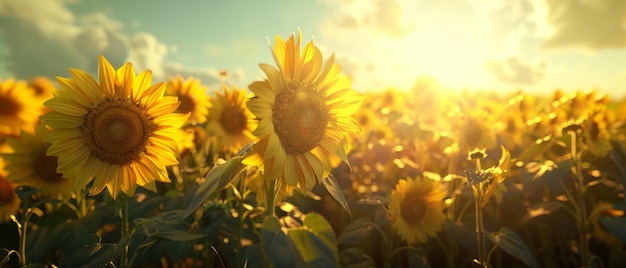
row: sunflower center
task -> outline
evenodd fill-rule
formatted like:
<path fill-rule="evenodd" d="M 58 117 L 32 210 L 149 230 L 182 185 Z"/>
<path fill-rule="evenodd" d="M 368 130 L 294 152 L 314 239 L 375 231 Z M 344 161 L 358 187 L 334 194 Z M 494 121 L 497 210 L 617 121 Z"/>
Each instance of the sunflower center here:
<path fill-rule="evenodd" d="M 187 95 L 179 95 L 178 98 L 180 102 L 180 104 L 176 111 L 176 112 L 181 113 L 188 113 L 194 111 L 195 105 L 194 99 Z"/>
<path fill-rule="evenodd" d="M 246 115 L 243 110 L 239 107 L 225 107 L 220 116 L 219 120 L 220 124 L 226 133 L 233 135 L 242 133 L 246 128 L 248 119 Z"/>
<path fill-rule="evenodd" d="M 418 223 L 426 216 L 427 212 L 427 205 L 425 201 L 414 193 L 407 193 L 403 199 L 400 205 L 400 212 L 401 216 L 406 222 L 410 224 L 414 224 Z"/>
<path fill-rule="evenodd" d="M 54 156 L 46 156 L 44 151 L 34 160 L 34 170 L 37 175 L 44 180 L 55 183 L 63 180 L 62 174 L 57 173 L 57 165 L 58 157 Z"/>
<path fill-rule="evenodd" d="M 2 176 L 0 176 L 0 205 L 4 204 L 8 204 L 12 202 L 15 199 L 14 188 L 12 184 Z"/>
<path fill-rule="evenodd" d="M 329 119 L 329 110 L 325 103 L 324 98 L 311 89 L 300 83 L 290 82 L 280 93 L 276 95 L 275 102 L 273 109 L 273 121 L 274 129 L 280 140 L 283 147 L 287 154 L 295 155 L 307 152 L 319 145 L 319 144 L 324 137 Z"/>
<path fill-rule="evenodd" d="M 468 124 L 464 137 L 467 143 L 468 147 L 472 148 L 479 144 L 479 143 L 482 138 L 483 134 L 483 130 L 481 128 L 479 123 L 473 120 L 471 120 Z"/>
<path fill-rule="evenodd" d="M 600 133 L 600 127 L 598 123 L 594 121 L 592 121 L 590 130 L 590 134 L 589 137 L 593 140 L 591 141 L 596 141 L 599 139 Z"/>
<path fill-rule="evenodd" d="M 148 140 L 155 127 L 146 111 L 140 108 L 129 99 L 115 98 L 116 99 L 107 98 L 88 111 L 84 117 L 83 132 L 87 145 L 96 158 L 109 164 L 124 165 L 138 160 L 148 144 Z"/>
<path fill-rule="evenodd" d="M 5 96 L 0 96 L 0 116 L 11 116 L 16 115 L 20 108 L 20 105 L 12 98 Z"/>

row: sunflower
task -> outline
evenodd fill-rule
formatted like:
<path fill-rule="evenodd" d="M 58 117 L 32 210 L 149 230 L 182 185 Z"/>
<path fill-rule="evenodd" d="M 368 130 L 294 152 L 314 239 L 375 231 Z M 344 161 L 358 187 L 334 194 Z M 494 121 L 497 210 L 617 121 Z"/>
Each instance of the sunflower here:
<path fill-rule="evenodd" d="M 0 136 L 4 137 L 9 136 L 18 136 L 22 128 L 31 129 L 37 121 L 41 113 L 40 104 L 36 99 L 31 91 L 27 89 L 25 81 L 16 81 L 12 79 L 9 79 L 5 81 L 0 80 Z"/>
<path fill-rule="evenodd" d="M 52 110 L 42 117 L 43 121 L 53 129 L 44 139 L 52 144 L 46 154 L 58 157 L 58 172 L 68 177 L 76 177 L 75 189 L 81 189 L 93 181 L 90 195 L 96 195 L 106 188 L 114 199 L 120 190 L 129 196 L 133 194 L 137 184 L 155 191 L 154 181 L 170 182 L 165 167 L 178 164 L 179 151 L 177 142 L 185 138 L 185 133 L 180 127 L 188 119 L 188 114 L 174 113 L 180 103 L 176 97 L 163 96 L 166 88 L 164 82 L 152 85 L 152 76 L 150 71 L 144 71 L 135 77 L 135 71 L 130 63 L 126 63 L 116 71 L 104 57 L 99 57 L 99 83 L 83 70 L 69 69 L 73 79 L 57 77 L 60 89 L 55 92 L 55 96 L 44 104 Z"/>
<path fill-rule="evenodd" d="M 217 137 L 220 150 L 225 150 L 233 153 L 237 152 L 247 144 L 257 138 L 251 133 L 258 125 L 256 118 L 250 111 L 246 105 L 246 101 L 250 98 L 246 93 L 245 89 L 238 89 L 234 86 L 230 89 L 225 85 L 222 86 L 223 93 L 216 92 L 216 98 L 210 110 L 207 126 L 207 131 Z"/>
<path fill-rule="evenodd" d="M 490 119 L 488 115 L 479 111 L 473 111 L 466 115 L 461 121 L 456 130 L 460 136 L 460 147 L 468 151 L 478 148 L 479 149 L 490 149 L 496 146 L 495 130 L 490 126 Z"/>
<path fill-rule="evenodd" d="M 442 228 L 445 218 L 443 211 L 443 200 L 445 193 L 436 181 L 426 178 L 417 177 L 414 179 L 409 178 L 399 180 L 391 194 L 388 215 L 389 220 L 391 221 L 393 230 L 405 241 L 411 245 L 426 242 L 428 236 L 434 237 Z"/>
<path fill-rule="evenodd" d="M 607 126 L 608 125 L 606 113 L 600 109 L 598 109 L 591 114 L 582 124 L 584 142 L 592 155 L 600 157 L 605 157 L 612 148 L 610 139 L 612 139 Z"/>
<path fill-rule="evenodd" d="M 50 145 L 49 143 L 44 141 L 45 136 L 51 131 L 42 123 L 35 128 L 35 135 L 22 131 L 20 138 L 9 138 L 7 142 L 14 152 L 0 155 L 7 161 L 5 169 L 8 171 L 7 179 L 18 185 L 28 185 L 39 189 L 42 197 L 55 198 L 61 196 L 70 197 L 75 179 L 67 179 L 63 178 L 62 174 L 57 173 L 57 156 L 47 156 L 46 151 Z"/>
<path fill-rule="evenodd" d="M 191 113 L 190 117 L 185 124 L 199 124 L 203 123 L 207 120 L 208 110 L 211 104 L 209 96 L 206 93 L 206 88 L 200 85 L 200 80 L 190 77 L 185 81 L 181 76 L 177 76 L 174 78 L 170 78 L 167 83 L 165 96 L 177 96 L 180 102 L 180 105 L 175 112 L 184 114 Z"/>
<path fill-rule="evenodd" d="M 53 97 L 53 93 L 55 89 L 55 85 L 51 80 L 46 77 L 38 76 L 33 78 L 28 81 L 28 87 L 33 90 L 35 97 L 42 103 L 49 99 Z"/>
<path fill-rule="evenodd" d="M 20 206 L 20 201 L 15 191 L 15 185 L 7 179 L 7 173 L 4 168 L 5 164 L 4 160 L 0 157 L 0 223 L 5 223 L 10 220 L 10 216 L 15 214 L 18 210 Z"/>
<path fill-rule="evenodd" d="M 334 53 L 323 65 L 321 52 L 311 40 L 301 52 L 301 31 L 296 39 L 294 34 L 285 42 L 277 35 L 272 53 L 279 69 L 267 64 L 259 64 L 268 78 L 262 81 L 253 82 L 249 87 L 256 96 L 247 102 L 247 106 L 260 121 L 253 134 L 260 139 L 242 162 L 248 165 L 263 166 L 265 179 L 283 179 L 287 185 L 312 188 L 318 180 L 325 178 L 330 173 L 332 159 L 340 159 L 347 163 L 346 149 L 347 145 L 345 132 L 357 132 L 359 128 L 358 123 L 351 116 L 359 107 L 364 97 L 351 88 L 352 80 L 347 76 L 341 75 L 341 67 L 334 62 Z"/>
<path fill-rule="evenodd" d="M 526 123 L 522 119 L 520 111 L 514 110 L 508 110 L 504 112 L 498 125 L 498 129 L 497 134 L 502 137 L 501 142 L 508 148 L 515 148 L 521 146 L 524 140 L 524 136 L 526 128 Z"/>

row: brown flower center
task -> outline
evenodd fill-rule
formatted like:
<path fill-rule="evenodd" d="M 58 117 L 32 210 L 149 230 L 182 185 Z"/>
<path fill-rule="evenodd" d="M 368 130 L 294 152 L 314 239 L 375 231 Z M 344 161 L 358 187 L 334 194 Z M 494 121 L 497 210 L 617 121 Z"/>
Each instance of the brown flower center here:
<path fill-rule="evenodd" d="M 15 101 L 16 100 L 8 96 L 0 96 L 0 116 L 14 116 L 17 114 L 21 107 L 19 103 Z"/>
<path fill-rule="evenodd" d="M 325 103 L 323 97 L 313 90 L 300 83 L 295 82 L 291 82 L 276 96 L 274 106 L 272 110 L 273 114 L 273 121 L 274 129 L 280 140 L 283 147 L 287 154 L 295 155 L 307 152 L 319 145 L 319 144 L 324 137 L 329 119 L 329 110 Z"/>
<path fill-rule="evenodd" d="M 35 159 L 34 164 L 34 168 L 35 174 L 44 180 L 48 182 L 54 183 L 59 182 L 63 180 L 62 174 L 57 173 L 57 165 L 58 157 L 54 156 L 49 156 L 45 155 L 45 150 Z"/>
<path fill-rule="evenodd" d="M 248 119 L 246 115 L 244 110 L 240 107 L 232 106 L 225 106 L 219 118 L 219 122 L 225 132 L 231 135 L 235 135 L 240 134 L 247 128 L 247 123 Z"/>
<path fill-rule="evenodd" d="M 138 160 L 148 144 L 148 140 L 155 127 L 146 111 L 140 108 L 129 99 L 117 98 L 113 99 L 107 98 L 88 111 L 84 117 L 83 132 L 87 144 L 97 159 L 110 164 L 124 165 Z"/>
<path fill-rule="evenodd" d="M 176 111 L 176 112 L 181 113 L 186 113 L 193 112 L 195 108 L 195 102 L 193 98 L 187 95 L 179 95 L 178 98 L 180 102 L 180 104 Z"/>
<path fill-rule="evenodd" d="M 480 124 L 481 123 L 474 119 L 471 119 L 468 123 L 468 124 L 463 135 L 468 147 L 470 148 L 474 148 L 478 146 L 484 134 Z"/>
<path fill-rule="evenodd" d="M 15 198 L 14 189 L 13 185 L 3 176 L 0 175 L 0 205 L 4 204 L 8 204 L 14 201 Z"/>
<path fill-rule="evenodd" d="M 589 130 L 589 137 L 591 138 L 592 142 L 594 142 L 600 139 L 600 135 L 601 131 L 599 123 L 594 120 L 591 122 L 591 126 Z"/>
<path fill-rule="evenodd" d="M 401 216 L 406 222 L 410 224 L 414 224 L 418 223 L 426 216 L 427 212 L 427 205 L 425 201 L 421 197 L 414 193 L 407 192 L 402 201 L 400 205 L 400 212 Z"/>

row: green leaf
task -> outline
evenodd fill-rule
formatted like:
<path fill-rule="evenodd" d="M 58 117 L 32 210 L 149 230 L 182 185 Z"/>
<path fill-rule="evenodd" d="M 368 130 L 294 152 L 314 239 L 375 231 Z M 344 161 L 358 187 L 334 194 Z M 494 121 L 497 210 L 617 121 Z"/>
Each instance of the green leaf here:
<path fill-rule="evenodd" d="M 564 204 L 557 201 L 553 201 L 551 202 L 541 203 L 530 206 L 527 210 L 527 212 L 522 219 L 522 222 L 525 222 L 534 218 L 544 215 L 548 215 L 563 208 Z"/>
<path fill-rule="evenodd" d="M 554 143 L 555 142 L 552 136 L 547 136 L 542 139 L 539 139 L 532 145 L 525 150 L 518 156 L 516 160 L 526 162 L 527 160 L 531 160 L 538 156 L 550 148 Z"/>
<path fill-rule="evenodd" d="M 601 224 L 605 227 L 608 232 L 612 234 L 625 244 L 626 242 L 626 218 L 622 217 L 611 217 L 603 216 L 598 218 Z"/>
<path fill-rule="evenodd" d="M 360 243 L 364 240 L 368 238 L 371 232 L 372 226 L 373 223 L 367 221 L 363 219 L 358 219 L 353 221 L 347 226 L 343 229 L 338 238 L 338 245 L 356 245 Z"/>
<path fill-rule="evenodd" d="M 361 249 L 357 248 L 348 248 L 340 252 L 340 262 L 342 267 L 351 268 L 365 268 L 376 267 L 375 263 L 372 261 L 371 257 L 365 254 Z"/>
<path fill-rule="evenodd" d="M 221 189 L 227 185 L 235 179 L 237 173 L 245 167 L 241 162 L 245 156 L 235 156 L 224 163 L 215 166 L 209 171 L 205 177 L 205 181 L 198 187 L 186 212 L 185 218 L 194 213 L 209 196 L 219 189 Z"/>
<path fill-rule="evenodd" d="M 160 227 L 154 235 L 159 237 L 173 241 L 189 241 L 199 239 L 204 237 L 207 235 L 203 234 L 192 233 L 185 231 L 181 230 L 170 227 Z"/>
<path fill-rule="evenodd" d="M 334 232 L 329 223 L 319 214 L 312 213 L 306 215 L 303 223 L 303 227 L 287 229 L 288 235 L 291 239 L 293 241 L 305 262 L 312 267 L 336 267 L 338 264 L 338 254 L 337 245 Z"/>
<path fill-rule="evenodd" d="M 524 167 L 520 180 L 524 186 L 525 191 L 531 192 L 540 191 L 545 187 L 547 187 L 555 194 L 561 193 L 563 190 L 562 186 L 560 182 L 565 178 L 570 175 L 572 162 L 568 159 L 556 163 L 550 160 L 548 160 L 542 163 L 534 162 L 527 163 Z"/>
<path fill-rule="evenodd" d="M 626 187 L 626 170 L 624 166 L 626 162 L 626 150 L 622 144 L 618 142 L 614 141 L 610 141 L 613 148 L 614 149 L 610 151 L 610 159 L 614 161 L 616 167 L 618 168 L 620 181 L 623 187 Z M 624 195 L 623 201 L 626 202 L 626 195 Z"/>
<path fill-rule="evenodd" d="M 486 233 L 486 237 L 499 247 L 514 257 L 518 259 L 524 263 L 528 266 L 532 268 L 538 267 L 534 256 L 522 238 L 513 231 L 507 228 L 503 227 L 498 232 L 490 233 Z"/>
<path fill-rule="evenodd" d="M 335 200 L 345 209 L 347 213 L 351 216 L 351 212 L 347 201 L 340 187 L 332 173 L 331 174 L 321 181 L 321 183 L 324 187 Z"/>
<path fill-rule="evenodd" d="M 261 242 L 262 248 L 267 259 L 275 268 L 280 268 L 284 267 L 287 268 L 300 266 L 302 265 L 295 265 L 298 263 L 302 264 L 303 262 L 299 255 L 295 246 L 286 234 L 282 230 L 278 220 L 274 217 L 269 217 L 264 222 L 261 231 Z"/>
<path fill-rule="evenodd" d="M 25 201 L 27 201 L 31 199 L 33 195 L 37 194 L 40 190 L 40 189 L 26 185 L 20 185 L 15 188 L 15 192 L 20 200 Z"/>
<path fill-rule="evenodd" d="M 32 263 L 34 264 L 30 264 L 23 266 L 21 267 L 23 268 L 45 268 L 49 267 L 41 263 Z"/>
<path fill-rule="evenodd" d="M 148 219 L 137 219 L 135 229 L 148 237 L 157 237 L 175 241 L 187 241 L 199 239 L 205 237 L 205 234 L 191 233 L 186 231 L 188 225 L 183 222 L 185 210 L 173 210 L 160 213 Z"/>
<path fill-rule="evenodd" d="M 114 256 L 114 252 L 115 244 L 102 244 L 100 237 L 94 234 L 88 234 L 80 237 L 66 248 L 65 253 L 60 263 L 60 267 L 104 267 Z"/>

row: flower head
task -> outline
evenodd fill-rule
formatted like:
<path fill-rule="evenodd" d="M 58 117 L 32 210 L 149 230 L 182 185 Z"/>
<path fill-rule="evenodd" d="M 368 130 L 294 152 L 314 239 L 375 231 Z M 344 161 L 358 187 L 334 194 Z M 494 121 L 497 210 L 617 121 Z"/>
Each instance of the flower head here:
<path fill-rule="evenodd" d="M 10 216 L 15 214 L 18 210 L 21 204 L 20 200 L 15 192 L 15 186 L 12 182 L 7 179 L 7 173 L 4 169 L 5 164 L 4 160 L 0 157 L 0 223 L 5 223 L 10 220 Z"/>
<path fill-rule="evenodd" d="M 53 93 L 55 89 L 55 85 L 51 80 L 46 77 L 38 76 L 33 78 L 28 81 L 28 87 L 33 90 L 34 96 L 42 102 L 42 103 L 49 99 L 53 97 Z"/>
<path fill-rule="evenodd" d="M 464 117 L 456 128 L 460 137 L 460 147 L 468 151 L 475 149 L 490 149 L 496 146 L 496 141 L 495 133 L 490 124 L 490 119 L 488 115 L 479 111 L 472 111 Z"/>
<path fill-rule="evenodd" d="M 311 40 L 301 51 L 301 32 L 297 37 L 293 34 L 286 42 L 277 35 L 272 52 L 278 68 L 265 64 L 259 64 L 267 76 L 266 80 L 253 82 L 249 87 L 255 95 L 246 105 L 260 121 L 253 134 L 260 138 L 243 162 L 249 165 L 263 166 L 265 179 L 282 179 L 287 185 L 311 188 L 319 181 L 329 174 L 333 160 L 338 158 L 347 163 L 345 132 L 357 132 L 359 128 L 358 123 L 350 116 L 361 106 L 363 96 L 351 88 L 351 79 L 341 74 L 341 67 L 334 62 L 334 54 L 323 65 L 321 52 Z"/>
<path fill-rule="evenodd" d="M 445 193 L 438 183 L 432 179 L 416 177 L 415 179 L 407 178 L 406 180 L 402 179 L 396 184 L 395 190 L 391 193 L 388 217 L 392 223 L 392 228 L 403 240 L 412 245 L 425 242 L 429 236 L 434 237 L 442 228 L 445 218 L 443 211 L 443 200 Z"/>
<path fill-rule="evenodd" d="M 221 92 L 216 92 L 216 97 L 210 112 L 207 124 L 207 131 L 217 137 L 218 147 L 222 150 L 228 151 L 232 153 L 236 153 L 247 144 L 257 138 L 251 133 L 258 125 L 256 118 L 250 111 L 246 105 L 246 101 L 251 97 L 246 94 L 245 89 L 238 89 L 234 86 L 230 88 L 224 85 Z"/>
<path fill-rule="evenodd" d="M 211 104 L 209 96 L 206 93 L 206 88 L 200 85 L 200 80 L 190 77 L 186 81 L 180 76 L 168 79 L 165 96 L 177 96 L 180 102 L 180 105 L 175 112 L 184 114 L 191 113 L 189 118 L 185 124 L 199 124 L 203 123 L 207 120 L 207 116 L 209 112 L 209 108 Z"/>
<path fill-rule="evenodd" d="M 39 189 L 42 197 L 56 198 L 60 196 L 69 197 L 73 189 L 74 179 L 63 178 L 62 174 L 57 173 L 57 161 L 58 157 L 45 155 L 50 143 L 44 141 L 45 137 L 51 130 L 41 123 L 35 129 L 34 135 L 24 131 L 23 130 L 19 138 L 10 138 L 6 141 L 12 149 L 13 153 L 6 153 L 1 156 L 7 161 L 5 169 L 8 171 L 7 179 L 18 185 L 27 185 Z"/>
<path fill-rule="evenodd" d="M 608 119 L 605 111 L 601 109 L 597 109 L 591 113 L 585 120 L 582 124 L 584 143 L 585 143 L 590 153 L 595 156 L 602 157 L 606 156 L 612 148 L 611 141 L 610 143 L 611 136 L 609 132 L 608 125 Z"/>
<path fill-rule="evenodd" d="M 34 98 L 34 94 L 26 87 L 26 83 L 23 81 L 16 81 L 12 79 L 9 79 L 5 81 L 0 81 L 0 136 L 17 136 L 23 128 L 31 129 L 39 119 L 41 112 L 41 104 Z"/>
<path fill-rule="evenodd" d="M 83 71 L 70 68 L 71 78 L 57 78 L 60 88 L 52 99 L 44 104 L 52 110 L 41 118 L 52 129 L 45 140 L 52 144 L 47 151 L 48 155 L 58 157 L 58 172 L 70 177 L 76 177 L 75 189 L 80 189 L 94 181 L 89 193 L 94 195 L 107 188 L 114 199 L 120 190 L 129 195 L 133 194 L 137 184 L 154 190 L 154 181 L 170 182 L 165 166 L 178 164 L 179 151 L 177 141 L 182 140 L 186 134 L 179 128 L 187 120 L 188 114 L 173 113 L 179 106 L 178 98 L 164 95 L 165 83 L 152 85 L 152 76 L 149 70 L 136 75 L 131 63 L 126 63 L 116 71 L 102 55 L 99 61 L 99 82 Z"/>

